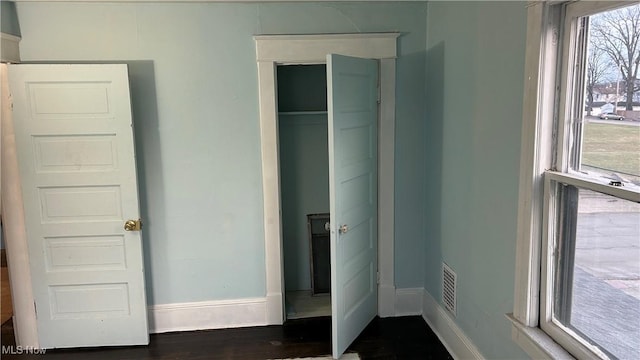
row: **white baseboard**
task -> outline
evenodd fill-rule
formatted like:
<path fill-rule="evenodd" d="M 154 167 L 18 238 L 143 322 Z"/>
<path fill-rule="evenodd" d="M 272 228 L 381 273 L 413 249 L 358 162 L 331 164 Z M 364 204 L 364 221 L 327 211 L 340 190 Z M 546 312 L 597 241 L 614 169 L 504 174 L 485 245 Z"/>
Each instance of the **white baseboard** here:
<path fill-rule="evenodd" d="M 382 318 L 391 317 L 395 316 L 396 288 L 392 285 L 380 284 L 378 288 L 378 315 Z"/>
<path fill-rule="evenodd" d="M 474 359 L 483 360 L 484 358 L 480 352 L 473 343 L 452 319 L 445 309 L 425 290 L 423 290 L 423 302 L 422 306 L 423 310 L 422 316 L 430 327 L 436 334 L 447 349 L 454 359 Z"/>
<path fill-rule="evenodd" d="M 154 333 L 229 328 L 267 325 L 267 298 L 250 298 L 246 299 L 240 299 L 183 303 L 166 304 L 149 306 L 148 310 L 149 320 L 149 332 Z"/>
<path fill-rule="evenodd" d="M 423 313 L 422 309 L 424 288 L 402 288 L 396 289 L 395 298 L 395 316 L 403 316 L 420 315 Z"/>
<path fill-rule="evenodd" d="M 19 43 L 21 38 L 16 36 L 4 33 L 0 33 L 0 47 L 1 61 L 3 62 L 20 63 Z"/>
<path fill-rule="evenodd" d="M 274 309 L 281 306 L 280 296 L 276 294 L 262 298 L 254 298 L 154 305 L 148 307 L 149 323 L 149 333 L 155 333 L 258 326 L 282 323 L 282 318 L 267 315 L 277 313 Z M 443 307 L 423 288 L 404 288 L 395 290 L 395 316 L 421 315 L 450 353 L 456 359 L 485 359 L 472 342 L 453 320 Z"/>
<path fill-rule="evenodd" d="M 283 324 L 285 319 L 284 314 L 282 293 L 268 293 L 266 299 L 266 320 L 268 325 L 279 325 Z"/>

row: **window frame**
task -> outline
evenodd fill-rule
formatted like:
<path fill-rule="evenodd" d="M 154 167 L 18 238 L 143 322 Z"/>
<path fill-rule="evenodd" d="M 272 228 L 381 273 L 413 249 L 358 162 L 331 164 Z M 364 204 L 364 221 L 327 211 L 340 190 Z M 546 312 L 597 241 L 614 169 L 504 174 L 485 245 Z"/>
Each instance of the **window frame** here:
<path fill-rule="evenodd" d="M 572 88 L 575 77 L 573 73 L 576 57 L 575 44 L 578 18 L 630 4 L 625 1 L 530 1 L 527 5 L 527 32 L 525 62 L 525 78 L 519 194 L 518 224 L 514 297 L 514 312 L 506 315 L 512 321 L 512 339 L 534 358 L 580 358 L 607 357 L 603 353 L 571 337 L 564 329 L 554 325 L 551 316 L 553 273 L 553 245 L 555 226 L 554 206 L 557 202 L 555 187 L 563 183 L 633 201 L 640 202 L 640 195 L 637 189 L 610 186 L 606 181 L 595 176 L 584 175 L 571 170 L 571 149 L 564 145 L 572 141 L 571 121 L 573 98 L 577 94 L 566 90 Z M 580 160 L 574 158 L 574 164 Z"/>

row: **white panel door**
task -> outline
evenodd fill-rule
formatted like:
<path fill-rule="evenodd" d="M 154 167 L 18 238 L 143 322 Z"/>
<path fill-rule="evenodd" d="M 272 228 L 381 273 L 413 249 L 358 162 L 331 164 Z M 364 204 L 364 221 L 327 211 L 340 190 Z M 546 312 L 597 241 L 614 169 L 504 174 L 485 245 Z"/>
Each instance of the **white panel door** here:
<path fill-rule="evenodd" d="M 139 218 L 139 209 L 127 65 L 9 65 L 9 78 L 12 97 L 17 151 L 22 187 L 33 291 L 35 299 L 39 344 L 44 348 L 148 344 L 148 333 L 141 236 L 140 231 L 124 231 L 125 220 Z"/>
<path fill-rule="evenodd" d="M 377 107 L 378 68 L 376 60 L 362 59 L 336 55 L 327 55 L 330 199 L 331 233 L 330 237 L 331 257 L 332 346 L 333 357 L 337 359 L 377 314 Z"/>

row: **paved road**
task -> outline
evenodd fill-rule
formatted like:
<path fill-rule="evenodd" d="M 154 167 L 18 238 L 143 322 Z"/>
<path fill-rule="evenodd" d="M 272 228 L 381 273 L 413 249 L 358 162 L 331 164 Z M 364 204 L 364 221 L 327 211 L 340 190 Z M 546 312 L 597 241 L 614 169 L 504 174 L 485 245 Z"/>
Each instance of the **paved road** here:
<path fill-rule="evenodd" d="M 612 286 L 634 297 L 640 302 L 640 212 L 629 213 L 600 213 L 580 214 L 578 223 L 575 264 L 590 274 Z"/>
<path fill-rule="evenodd" d="M 636 121 L 627 119 L 621 121 L 619 120 L 608 120 L 600 119 L 597 117 L 590 116 L 586 116 L 585 119 L 586 122 L 593 123 L 609 124 L 616 125 L 624 125 L 640 127 L 640 121 Z"/>
<path fill-rule="evenodd" d="M 577 266 L 574 275 L 574 300 L 572 308 L 571 323 L 573 328 L 612 353 L 616 358 L 632 360 L 640 359 L 640 300 L 628 295 L 621 291 L 612 287 Z"/>
<path fill-rule="evenodd" d="M 575 258 L 573 298 L 571 324 L 574 329 L 606 348 L 618 359 L 640 359 L 640 204 L 618 200 L 593 193 L 580 197 Z"/>

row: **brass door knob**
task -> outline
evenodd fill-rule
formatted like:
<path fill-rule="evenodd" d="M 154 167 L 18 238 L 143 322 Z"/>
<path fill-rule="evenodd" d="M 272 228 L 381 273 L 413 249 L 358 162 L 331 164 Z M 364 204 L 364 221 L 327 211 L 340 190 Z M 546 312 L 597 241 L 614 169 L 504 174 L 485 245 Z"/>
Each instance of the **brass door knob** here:
<path fill-rule="evenodd" d="M 124 230 L 127 231 L 137 231 L 141 230 L 142 226 L 142 222 L 139 218 L 138 220 L 127 220 L 124 225 Z"/>

